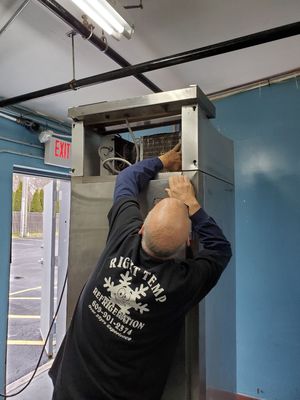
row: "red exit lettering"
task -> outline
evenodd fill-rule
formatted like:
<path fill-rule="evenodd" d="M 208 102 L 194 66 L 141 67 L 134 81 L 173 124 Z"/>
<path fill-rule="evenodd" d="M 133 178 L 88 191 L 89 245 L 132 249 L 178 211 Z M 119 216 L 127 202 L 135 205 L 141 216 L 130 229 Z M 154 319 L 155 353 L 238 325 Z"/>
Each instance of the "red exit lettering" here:
<path fill-rule="evenodd" d="M 64 142 L 59 140 L 55 140 L 54 154 L 56 158 L 69 159 L 70 157 L 70 152 L 71 144 L 67 142 Z"/>

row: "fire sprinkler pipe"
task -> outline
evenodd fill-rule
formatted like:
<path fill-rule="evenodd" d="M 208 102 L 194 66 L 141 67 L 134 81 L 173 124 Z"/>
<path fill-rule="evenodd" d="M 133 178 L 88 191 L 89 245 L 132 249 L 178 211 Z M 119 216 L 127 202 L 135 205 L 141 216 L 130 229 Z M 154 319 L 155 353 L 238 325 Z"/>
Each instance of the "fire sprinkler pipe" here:
<path fill-rule="evenodd" d="M 77 19 L 67 10 L 62 6 L 54 0 L 37 0 L 72 28 L 76 32 L 80 34 L 106 55 L 122 67 L 127 67 L 132 65 L 118 53 L 110 47 L 100 38 L 93 33 L 92 35 L 88 27 L 87 27 Z M 163 91 L 161 89 L 146 77 L 141 74 L 137 74 L 133 76 L 155 93 Z"/>
<path fill-rule="evenodd" d="M 161 58 L 111 71 L 51 87 L 0 101 L 0 107 L 6 106 L 45 96 L 83 87 L 106 82 L 146 72 L 164 68 L 196 60 L 214 56 L 278 40 L 300 34 L 300 22 L 290 24 L 267 30 L 241 37 L 196 49 Z"/>

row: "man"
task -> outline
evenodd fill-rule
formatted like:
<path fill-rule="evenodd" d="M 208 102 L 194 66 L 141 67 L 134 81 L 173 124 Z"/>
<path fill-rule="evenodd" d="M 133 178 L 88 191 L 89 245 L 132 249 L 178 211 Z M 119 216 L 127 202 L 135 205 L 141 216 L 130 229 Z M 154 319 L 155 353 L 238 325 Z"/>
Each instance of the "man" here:
<path fill-rule="evenodd" d="M 212 218 L 207 215 L 197 200 L 191 183 L 187 177 L 176 175 L 169 178 L 168 198 L 162 200 L 149 212 L 143 224 L 137 199 L 139 193 L 162 168 L 172 171 L 179 169 L 181 162 L 180 145 L 158 158 L 147 159 L 125 169 L 117 177 L 112 208 L 108 214 L 109 230 L 106 246 L 93 273 L 88 280 L 79 298 L 70 327 L 49 373 L 54 383 L 53 400 L 160 400 L 178 339 L 186 313 L 206 295 L 217 282 L 231 256 L 230 244 Z M 177 256 L 189 243 L 190 220 L 193 228 L 198 234 L 204 248 L 193 258 L 180 261 Z"/>

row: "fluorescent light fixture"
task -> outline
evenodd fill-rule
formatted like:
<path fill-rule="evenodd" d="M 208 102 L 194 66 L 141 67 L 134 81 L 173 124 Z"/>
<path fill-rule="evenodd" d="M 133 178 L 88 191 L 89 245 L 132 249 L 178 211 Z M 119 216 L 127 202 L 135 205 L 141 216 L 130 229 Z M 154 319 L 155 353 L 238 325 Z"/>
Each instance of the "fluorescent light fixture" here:
<path fill-rule="evenodd" d="M 126 11 L 116 0 L 72 0 L 78 7 L 98 25 L 108 34 L 114 37 L 119 40 L 122 35 L 128 39 L 130 39 L 132 35 L 134 30 L 133 25 L 127 22 L 127 18 Z M 126 17 L 126 20 L 122 17 Z"/>

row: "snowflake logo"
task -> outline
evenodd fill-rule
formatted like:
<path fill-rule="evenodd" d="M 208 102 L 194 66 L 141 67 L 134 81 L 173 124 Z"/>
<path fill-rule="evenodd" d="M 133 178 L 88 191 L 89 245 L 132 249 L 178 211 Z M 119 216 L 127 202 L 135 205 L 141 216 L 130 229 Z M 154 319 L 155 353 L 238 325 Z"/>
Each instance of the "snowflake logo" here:
<path fill-rule="evenodd" d="M 120 274 L 119 284 L 115 285 L 114 281 L 112 283 L 111 277 L 107 278 L 104 278 L 105 283 L 104 286 L 110 294 L 110 299 L 114 304 L 119 306 L 121 312 L 125 315 L 130 314 L 129 309 L 133 309 L 138 311 L 142 314 L 149 311 L 148 304 L 137 303 L 137 300 L 141 299 L 142 295 L 144 298 L 149 287 L 145 287 L 142 283 L 139 287 L 137 287 L 133 290 L 130 286 L 132 278 L 128 270 L 125 274 Z"/>

